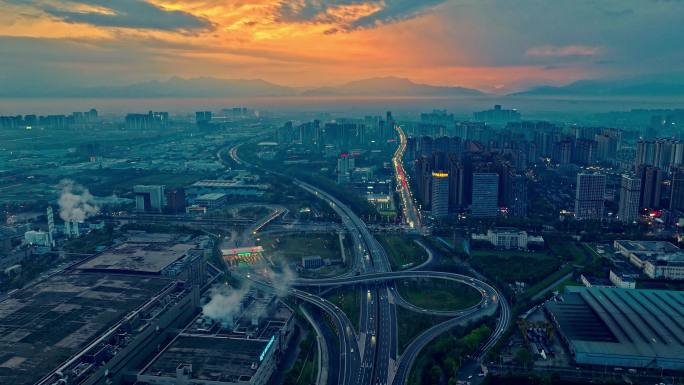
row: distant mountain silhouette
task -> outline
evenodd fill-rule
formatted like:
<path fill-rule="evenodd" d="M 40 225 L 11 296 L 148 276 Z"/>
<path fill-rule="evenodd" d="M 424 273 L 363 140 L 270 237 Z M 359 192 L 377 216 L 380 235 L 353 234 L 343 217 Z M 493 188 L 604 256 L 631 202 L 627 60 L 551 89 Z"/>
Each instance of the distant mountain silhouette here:
<path fill-rule="evenodd" d="M 512 94 L 512 96 L 610 96 L 614 97 L 625 96 L 649 96 L 653 97 L 684 96 L 684 77 L 677 75 L 673 75 L 669 77 L 627 79 L 621 80 L 586 80 L 578 81 L 562 86 L 541 86 L 532 88 L 528 90 Z"/>
<path fill-rule="evenodd" d="M 440 86 L 435 86 L 416 83 L 404 78 L 392 77 L 379 77 L 353 81 L 337 86 L 323 87 L 311 89 L 304 91 L 301 95 L 314 96 L 478 96 L 485 95 L 481 91 L 462 87 Z"/>
<path fill-rule="evenodd" d="M 201 97 L 228 97 L 289 96 L 298 94 L 295 90 L 259 79 L 223 79 L 204 77 L 187 79 L 176 77 L 163 81 L 149 81 L 126 85 L 104 86 L 94 86 L 86 87 L 61 84 L 45 85 L 41 87 L 5 88 L 0 87 L 0 96 L 9 97 L 63 97 L 128 98 L 153 98 L 157 97 L 166 98 Z"/>

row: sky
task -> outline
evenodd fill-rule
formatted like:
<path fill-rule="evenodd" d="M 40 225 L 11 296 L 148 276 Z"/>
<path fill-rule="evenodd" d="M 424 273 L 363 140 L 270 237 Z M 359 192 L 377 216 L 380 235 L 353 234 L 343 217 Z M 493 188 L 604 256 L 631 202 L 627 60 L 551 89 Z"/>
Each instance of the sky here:
<path fill-rule="evenodd" d="M 307 87 L 334 85 L 348 81 L 381 76 L 397 76 L 432 85 L 473 87 L 489 92 L 509 92 L 543 84 L 558 85 L 578 80 L 658 76 L 684 72 L 684 0 L 270 0 L 0 0 L 0 87 L 58 87 L 126 84 L 172 77 L 213 77 L 231 79 L 262 79 L 286 86 Z"/>

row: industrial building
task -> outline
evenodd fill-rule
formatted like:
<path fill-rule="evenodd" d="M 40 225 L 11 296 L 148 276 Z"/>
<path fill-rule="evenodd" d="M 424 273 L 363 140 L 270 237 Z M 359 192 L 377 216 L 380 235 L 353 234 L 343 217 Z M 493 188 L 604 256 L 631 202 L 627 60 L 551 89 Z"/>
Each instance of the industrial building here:
<path fill-rule="evenodd" d="M 179 279 L 192 283 L 204 284 L 206 280 L 206 264 L 203 259 L 209 247 L 197 239 L 177 239 L 167 234 L 161 234 L 155 239 L 154 234 L 147 234 L 143 237 L 129 237 L 126 242 L 110 248 L 79 265 L 75 269 L 91 272 L 109 272 L 158 276 L 162 276 Z M 167 240 L 164 242 L 155 242 L 155 240 Z"/>
<path fill-rule="evenodd" d="M 234 179 L 232 180 L 201 180 L 194 183 L 186 189 L 187 195 L 192 196 L 197 196 L 209 193 L 223 193 L 230 197 L 256 197 L 261 196 L 271 187 L 267 184 L 247 183 L 247 180 L 243 179 Z"/>
<path fill-rule="evenodd" d="M 228 196 L 223 193 L 216 192 L 214 193 L 210 193 L 204 194 L 199 196 L 194 199 L 194 204 L 198 206 L 207 208 L 208 209 L 212 209 L 219 208 L 225 206 L 228 202 Z"/>
<path fill-rule="evenodd" d="M 676 291 L 637 290 L 603 287 L 567 287 L 560 302 L 550 301 L 545 305 L 545 311 L 554 323 L 577 364 L 603 367 L 636 368 L 645 368 L 667 370 L 684 370 L 684 292 Z"/>
<path fill-rule="evenodd" d="M 680 280 L 684 280 L 684 251 L 669 242 L 659 241 L 640 241 L 616 240 L 614 243 L 614 249 L 628 259 L 633 265 L 642 270 L 645 275 L 652 279 Z"/>
<path fill-rule="evenodd" d="M 160 385 L 235 385 L 263 385 L 268 384 L 282 353 L 286 348 L 294 328 L 293 312 L 273 295 L 265 294 L 251 289 L 243 298 L 237 311 L 233 312 L 229 319 L 225 319 L 226 314 L 212 318 L 208 311 L 201 315 L 139 372 L 137 379 L 139 384 Z M 221 290 L 212 291 L 212 296 L 231 295 L 230 291 Z"/>
<path fill-rule="evenodd" d="M 62 272 L 12 293 L 0 302 L 0 383 L 19 385 L 29 384 L 52 385 L 74 384 L 83 385 L 106 384 L 121 384 L 126 373 L 141 367 L 160 344 L 173 338 L 178 329 L 190 322 L 200 309 L 200 287 L 208 280 L 204 251 L 211 246 L 201 238 L 171 234 L 132 233 L 124 244 L 112 248 Z"/>

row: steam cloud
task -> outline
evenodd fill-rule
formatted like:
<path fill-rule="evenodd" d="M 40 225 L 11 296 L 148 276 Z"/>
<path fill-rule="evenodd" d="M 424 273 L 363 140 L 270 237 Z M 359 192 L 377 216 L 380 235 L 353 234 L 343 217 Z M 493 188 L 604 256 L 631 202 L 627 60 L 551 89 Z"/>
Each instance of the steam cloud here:
<path fill-rule="evenodd" d="M 60 182 L 61 193 L 58 202 L 60 210 L 60 217 L 66 222 L 82 222 L 87 218 L 98 213 L 99 209 L 95 202 L 92 194 L 83 186 L 69 179 L 65 179 Z"/>
<path fill-rule="evenodd" d="M 296 279 L 296 275 L 294 271 L 286 264 L 282 264 L 280 273 L 276 272 L 271 269 L 267 269 L 266 274 L 276 291 L 276 295 L 281 298 L 286 296 L 289 294 L 289 290 Z"/>
<path fill-rule="evenodd" d="M 233 318 L 239 315 L 241 310 L 241 301 L 245 298 L 249 291 L 249 287 L 243 287 L 240 289 L 233 289 L 227 286 L 222 286 L 218 288 L 212 289 L 210 293 L 211 298 L 209 302 L 203 306 L 202 312 L 208 317 L 216 321 L 233 326 Z"/>

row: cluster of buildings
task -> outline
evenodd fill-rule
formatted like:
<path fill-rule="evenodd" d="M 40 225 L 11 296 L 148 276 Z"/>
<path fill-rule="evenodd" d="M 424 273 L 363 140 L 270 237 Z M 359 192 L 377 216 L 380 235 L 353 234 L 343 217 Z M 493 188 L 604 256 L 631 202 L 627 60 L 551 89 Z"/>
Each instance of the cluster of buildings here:
<path fill-rule="evenodd" d="M 379 145 L 395 138 L 395 121 L 389 110 L 384 118 L 376 116 L 368 116 L 362 119 L 338 119 L 326 123 L 316 120 L 296 125 L 291 121 L 276 129 L 276 138 L 278 143 L 284 145 L 296 144 L 313 147 L 323 148 L 327 146 L 333 146 L 339 149 L 351 148 L 357 146 L 370 146 L 375 144 Z"/>
<path fill-rule="evenodd" d="M 460 137 L 436 137 L 423 136 L 418 138 L 409 137 L 407 141 L 406 160 L 409 172 L 413 180 L 417 197 L 422 204 L 423 209 L 430 210 L 433 217 L 444 218 L 450 213 L 470 209 L 471 216 L 479 218 L 492 218 L 498 216 L 502 208 L 512 216 L 525 217 L 527 213 L 527 178 L 515 166 L 510 157 L 496 151 L 487 151 L 480 143 L 465 141 Z"/>
<path fill-rule="evenodd" d="M 81 112 L 74 112 L 69 115 L 52 115 L 40 116 L 32 114 L 27 115 L 5 116 L 0 116 L 0 129 L 30 129 L 37 128 L 56 129 L 75 128 L 88 126 L 98 122 L 98 113 L 96 109 L 90 109 L 89 111 Z"/>
<path fill-rule="evenodd" d="M 288 346 L 294 330 L 293 311 L 274 295 L 253 289 L 246 291 L 232 288 L 217 280 L 220 271 L 207 261 L 214 249 L 210 237 L 181 234 L 128 231 L 121 242 L 61 272 L 49 276 L 35 284 L 8 294 L 0 304 L 0 383 L 54 385 L 84 384 L 209 385 L 264 385 L 268 383 Z M 233 250 L 244 257 L 244 250 Z"/>
<path fill-rule="evenodd" d="M 560 300 L 548 302 L 544 307 L 546 313 L 555 325 L 563 341 L 568 348 L 575 364 L 585 365 L 604 369 L 608 367 L 620 369 L 629 368 L 663 371 L 684 371 L 684 359 L 681 354 L 684 349 L 684 327 L 682 321 L 682 305 L 684 301 L 684 293 L 680 291 L 654 290 L 635 290 L 607 287 L 567 287 Z"/>

